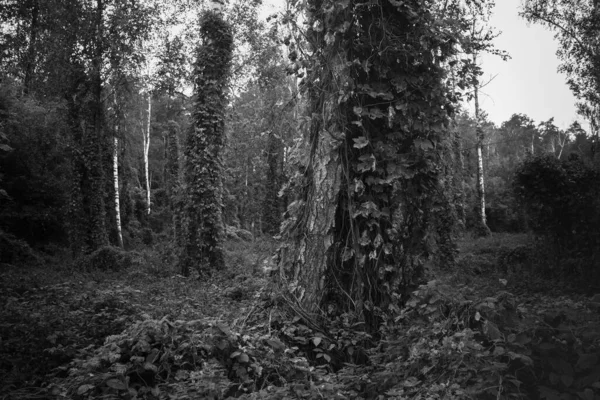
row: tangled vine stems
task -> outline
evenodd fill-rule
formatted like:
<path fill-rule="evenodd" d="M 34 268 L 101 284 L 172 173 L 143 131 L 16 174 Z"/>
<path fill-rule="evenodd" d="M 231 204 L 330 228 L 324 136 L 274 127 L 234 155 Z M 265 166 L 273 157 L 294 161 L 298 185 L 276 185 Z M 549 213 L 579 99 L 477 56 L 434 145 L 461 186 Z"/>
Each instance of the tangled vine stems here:
<path fill-rule="evenodd" d="M 440 179 L 442 152 L 455 97 L 447 84 L 447 71 L 442 67 L 445 60 L 456 53 L 457 38 L 430 10 L 430 2 L 381 0 L 366 3 L 355 1 L 311 0 L 307 4 L 308 25 L 307 36 L 313 51 L 304 86 L 310 105 L 311 127 L 307 135 L 309 154 L 298 186 L 304 187 L 298 199 L 288 210 L 290 218 L 284 225 L 282 236 L 286 241 L 280 252 L 280 271 L 296 299 L 306 310 L 317 313 L 323 309 L 356 312 L 370 329 L 376 330 L 384 315 L 397 310 L 398 299 L 439 248 L 431 229 L 450 230 L 453 221 L 434 222 L 444 204 L 438 198 L 446 192 Z M 449 235 L 442 232 L 441 243 L 452 248 Z M 452 251 L 441 251 L 451 257 Z"/>
<path fill-rule="evenodd" d="M 219 13 L 209 10 L 200 19 L 200 29 L 203 42 L 197 51 L 197 59 L 195 67 L 195 80 L 196 88 L 193 119 L 193 124 L 188 132 L 185 150 L 185 185 L 186 194 L 184 223 L 185 229 L 183 252 L 180 261 L 183 275 L 188 275 L 191 267 L 200 268 L 208 266 L 214 269 L 224 268 L 223 245 L 225 236 L 222 218 L 222 170 L 221 151 L 224 144 L 224 123 L 227 100 L 225 91 L 230 72 L 233 47 L 233 37 L 230 25 L 224 21 Z"/>

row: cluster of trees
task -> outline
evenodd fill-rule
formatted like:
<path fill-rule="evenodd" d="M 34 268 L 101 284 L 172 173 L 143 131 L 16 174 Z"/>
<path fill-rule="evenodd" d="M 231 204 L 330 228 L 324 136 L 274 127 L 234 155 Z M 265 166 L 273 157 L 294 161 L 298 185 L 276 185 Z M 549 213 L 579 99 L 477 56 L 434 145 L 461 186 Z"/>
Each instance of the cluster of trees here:
<path fill-rule="evenodd" d="M 581 159 L 591 163 L 594 158 L 594 138 L 587 133 L 576 120 L 565 131 L 555 125 L 553 118 L 537 123 L 524 114 L 514 114 L 510 119 L 501 123 L 499 127 L 483 117 L 482 129 L 484 138 L 482 142 L 482 155 L 484 175 L 487 224 L 493 232 L 512 232 L 523 231 L 528 228 L 525 217 L 519 210 L 513 190 L 514 175 L 518 167 L 531 156 L 548 155 L 559 160 L 566 160 L 570 154 L 577 154 Z M 473 208 L 478 198 L 476 178 L 478 158 L 476 153 L 478 139 L 476 131 L 476 120 L 471 116 L 463 112 L 455 120 L 455 129 L 462 134 L 465 199 L 467 207 L 464 224 L 469 229 L 475 229 L 478 221 L 478 211 Z"/>
<path fill-rule="evenodd" d="M 591 137 L 576 122 L 563 132 L 550 120 L 537 124 L 519 113 L 498 127 L 490 123 L 478 104 L 481 70 L 477 63 L 482 51 L 508 58 L 491 44 L 496 34 L 487 22 L 494 2 L 453 0 L 288 1 L 286 11 L 263 22 L 258 17 L 259 0 L 207 5 L 181 0 L 91 0 L 27 0 L 0 4 L 1 33 L 0 64 L 0 229 L 34 244 L 58 243 L 70 246 L 75 257 L 109 244 L 129 248 L 159 240 L 173 244 L 183 272 L 202 266 L 222 269 L 225 225 L 280 237 L 279 278 L 288 286 L 291 298 L 311 313 L 322 309 L 352 311 L 374 328 L 431 261 L 451 267 L 456 253 L 453 238 L 464 226 L 485 235 L 491 230 L 523 230 L 527 221 L 512 191 L 514 171 L 531 157 L 542 154 L 561 161 L 573 153 L 593 165 L 599 117 L 598 12 L 598 2 L 526 1 L 523 16 L 556 29 L 564 72 L 579 101 L 580 112 L 592 125 Z M 464 100 L 476 103 L 474 117 L 460 111 Z"/>
<path fill-rule="evenodd" d="M 163 232 L 173 238 L 182 233 L 170 227 L 174 217 L 181 226 L 184 200 L 184 149 L 188 147 L 188 129 L 196 120 L 197 102 L 193 92 L 201 66 L 195 64 L 207 32 L 202 32 L 197 19 L 211 8 L 194 2 L 132 1 L 104 0 L 91 2 L 30 0 L 22 2 L 3 2 L 0 6 L 3 39 L 0 50 L 0 105 L 2 178 L 0 182 L 2 230 L 25 239 L 33 245 L 54 243 L 70 245 L 75 256 L 91 252 L 106 244 L 131 248 L 152 240 L 152 234 Z M 273 188 L 282 182 L 284 141 L 292 136 L 291 115 L 295 110 L 290 90 L 281 90 L 280 85 L 287 80 L 283 55 L 277 47 L 278 25 L 268 26 L 258 20 L 259 1 L 248 2 L 237 1 L 222 10 L 233 34 L 231 68 L 225 67 L 226 76 L 219 90 L 225 95 L 238 92 L 234 105 L 224 100 L 218 105 L 228 123 L 221 134 L 228 145 L 221 156 L 225 158 L 225 219 L 228 224 L 260 230 L 263 213 L 271 218 L 280 214 L 256 205 L 265 202 L 265 171 L 271 162 Z M 268 136 L 272 150 L 270 162 L 265 151 Z M 279 222 L 276 216 L 269 229 L 274 232 Z M 288 130 L 282 136 L 280 126 Z"/>

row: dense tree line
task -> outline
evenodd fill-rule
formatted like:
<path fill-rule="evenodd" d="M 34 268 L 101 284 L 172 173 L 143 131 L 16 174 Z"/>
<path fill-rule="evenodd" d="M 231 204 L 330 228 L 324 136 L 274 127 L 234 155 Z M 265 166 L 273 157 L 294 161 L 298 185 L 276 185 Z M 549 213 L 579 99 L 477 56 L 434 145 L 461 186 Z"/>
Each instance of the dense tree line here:
<path fill-rule="evenodd" d="M 559 171 L 565 178 L 560 206 L 569 209 L 561 214 L 580 218 L 584 209 L 597 214 L 593 193 L 574 189 L 595 184 L 598 165 L 598 49 L 588 44 L 598 31 L 597 4 L 579 2 L 577 12 L 567 12 L 570 2 L 527 1 L 523 16 L 556 29 L 564 72 L 592 129 L 587 133 L 576 121 L 564 131 L 551 120 L 536 122 L 519 113 L 496 127 L 477 104 L 482 70 L 477 64 L 479 53 L 488 51 L 506 58 L 506 54 L 491 45 L 496 33 L 488 24 L 492 3 L 473 1 L 290 1 L 286 12 L 262 22 L 258 16 L 259 0 L 207 7 L 178 0 L 168 7 L 163 1 L 73 0 L 32 0 L 0 4 L 3 40 L 0 46 L 0 226 L 4 235 L 41 249 L 69 248 L 74 259 L 110 245 L 130 249 L 163 246 L 184 273 L 225 268 L 223 245 L 227 235 L 277 236 L 279 277 L 293 300 L 309 313 L 322 310 L 353 311 L 374 330 L 386 313 L 395 311 L 398 301 L 431 264 L 452 268 L 456 251 L 454 239 L 468 229 L 480 233 L 528 230 L 560 242 L 563 255 L 590 230 L 589 225 L 545 224 L 538 207 L 552 207 L 536 190 L 554 191 L 532 185 L 526 176 Z M 464 112 L 465 101 L 475 102 L 475 115 Z M 597 249 L 595 237 L 587 236 L 584 242 Z M 580 257 L 596 257 L 594 251 Z"/>

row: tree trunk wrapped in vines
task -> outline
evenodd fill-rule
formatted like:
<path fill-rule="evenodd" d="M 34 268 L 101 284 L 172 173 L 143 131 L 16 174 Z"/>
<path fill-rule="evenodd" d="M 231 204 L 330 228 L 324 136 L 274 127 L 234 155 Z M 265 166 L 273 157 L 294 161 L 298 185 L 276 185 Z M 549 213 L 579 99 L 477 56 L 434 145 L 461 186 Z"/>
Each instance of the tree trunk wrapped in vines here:
<path fill-rule="evenodd" d="M 446 75 L 439 62 L 455 52 L 453 41 L 446 38 L 430 11 L 430 2 L 415 1 L 401 2 L 382 0 L 368 2 L 308 1 L 308 39 L 313 47 L 311 62 L 304 85 L 310 104 L 311 127 L 306 139 L 308 147 L 306 161 L 301 165 L 296 184 L 300 189 L 299 198 L 288 207 L 289 218 L 283 225 L 282 235 L 286 242 L 279 253 L 281 277 L 297 303 L 310 313 L 318 313 L 322 310 L 354 311 L 375 330 L 382 314 L 394 310 L 402 293 L 432 256 L 436 243 L 430 243 L 429 224 L 436 214 L 431 211 L 440 192 L 440 155 L 437 149 L 448 126 L 451 100 L 444 82 Z"/>
<path fill-rule="evenodd" d="M 224 264 L 223 252 L 224 228 L 222 217 L 222 171 L 221 152 L 224 142 L 224 114 L 227 103 L 225 91 L 228 78 L 233 46 L 233 38 L 230 27 L 217 12 L 207 11 L 201 19 L 200 26 L 203 43 L 198 49 L 195 70 L 196 95 L 194 107 L 193 125 L 188 133 L 185 154 L 186 211 L 185 216 L 186 232 L 184 240 L 184 247 L 181 261 L 182 273 L 187 275 L 192 267 L 200 268 L 207 264 L 212 268 L 222 268 Z"/>
<path fill-rule="evenodd" d="M 180 244 L 182 235 L 181 228 L 181 205 L 179 200 L 180 182 L 180 165 L 179 156 L 180 152 L 179 137 L 179 133 L 180 129 L 178 124 L 174 121 L 169 121 L 166 133 L 166 154 L 165 177 L 165 185 L 173 222 L 173 236 L 175 243 Z"/>

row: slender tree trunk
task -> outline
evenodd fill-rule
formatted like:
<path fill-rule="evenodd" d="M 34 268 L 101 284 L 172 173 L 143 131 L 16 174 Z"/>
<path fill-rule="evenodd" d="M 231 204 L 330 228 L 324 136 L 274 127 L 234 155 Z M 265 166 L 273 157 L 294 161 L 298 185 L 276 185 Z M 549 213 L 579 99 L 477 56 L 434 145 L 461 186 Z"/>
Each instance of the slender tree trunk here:
<path fill-rule="evenodd" d="M 24 81 L 24 94 L 28 94 L 30 92 L 36 61 L 36 51 L 38 27 L 39 5 L 39 0 L 33 0 L 32 13 L 29 37 L 29 41 Z"/>
<path fill-rule="evenodd" d="M 560 147 L 559 153 L 557 158 L 560 160 L 563 151 L 566 144 L 567 138 L 567 134 L 566 132 L 563 139 L 561 142 L 560 133 L 559 131 L 558 136 L 558 143 Z"/>
<path fill-rule="evenodd" d="M 116 226 L 117 231 L 118 243 L 119 247 L 123 248 L 124 246 L 123 242 L 121 221 L 120 206 L 119 178 L 118 169 L 118 157 L 119 141 L 117 136 L 115 135 L 114 139 L 113 160 L 113 176 L 115 195 L 114 200 L 115 204 Z"/>
<path fill-rule="evenodd" d="M 97 0 L 96 17 L 95 55 L 92 61 L 91 83 L 93 96 L 92 106 L 93 129 L 86 128 L 86 141 L 89 187 L 88 198 L 90 218 L 90 250 L 93 251 L 109 243 L 106 226 L 106 212 L 104 199 L 105 195 L 105 180 L 103 164 L 103 156 L 106 149 L 104 131 L 104 122 L 102 98 L 102 67 L 104 50 L 103 45 L 103 22 L 104 4 L 103 0 Z"/>
<path fill-rule="evenodd" d="M 463 144 L 461 134 L 457 129 L 454 137 L 455 143 L 456 155 L 458 162 L 457 168 L 459 169 L 458 173 L 457 192 L 457 216 L 460 227 L 463 230 L 466 226 L 465 197 L 464 180 L 464 175 L 465 167 L 464 163 Z"/>
<path fill-rule="evenodd" d="M 150 145 L 151 123 L 152 101 L 152 97 L 149 89 L 148 91 L 148 97 L 147 114 L 146 129 L 143 133 L 143 143 L 144 171 L 145 175 L 146 195 L 146 211 L 148 215 L 151 213 L 151 191 L 149 171 L 149 151 Z"/>
<path fill-rule="evenodd" d="M 491 232 L 490 231 L 486 221 L 485 200 L 484 170 L 483 159 L 483 154 L 482 150 L 485 137 L 482 125 L 478 94 L 479 90 L 478 83 L 476 83 L 474 89 L 475 114 L 477 143 L 476 147 L 477 153 L 477 182 L 478 204 L 478 220 L 476 230 L 478 235 L 483 236 L 489 236 Z M 477 55 L 473 53 L 473 63 L 476 64 L 477 59 Z"/>

